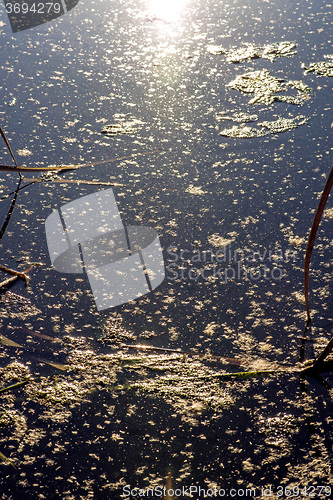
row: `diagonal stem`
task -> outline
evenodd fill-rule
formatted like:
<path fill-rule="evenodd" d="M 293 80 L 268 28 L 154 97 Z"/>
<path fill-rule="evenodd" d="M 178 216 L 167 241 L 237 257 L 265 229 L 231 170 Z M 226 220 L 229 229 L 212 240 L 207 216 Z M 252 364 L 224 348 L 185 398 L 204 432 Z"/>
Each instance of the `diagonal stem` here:
<path fill-rule="evenodd" d="M 333 184 L 333 167 L 328 178 L 317 208 L 310 232 L 306 250 L 305 260 L 304 267 L 304 290 L 306 307 L 307 317 L 308 324 L 311 320 L 309 304 L 309 271 L 312 252 L 318 229 L 319 225 L 325 206 L 327 200 L 331 189 Z"/>
<path fill-rule="evenodd" d="M 12 201 L 8 212 L 5 220 L 1 228 L 0 229 L 0 240 L 1 240 L 7 228 L 11 218 L 17 199 L 18 193 L 20 189 L 20 186 L 22 181 L 22 177 L 20 177 L 20 179 L 16 189 L 14 193 L 14 196 Z"/>
<path fill-rule="evenodd" d="M 18 165 L 16 161 L 15 157 L 8 141 L 3 131 L 0 126 L 0 134 L 2 137 L 9 152 L 14 162 L 16 169 L 19 169 Z M 22 175 L 20 171 L 21 170 L 18 170 L 18 171 L 20 178 L 21 179 L 22 179 Z"/>

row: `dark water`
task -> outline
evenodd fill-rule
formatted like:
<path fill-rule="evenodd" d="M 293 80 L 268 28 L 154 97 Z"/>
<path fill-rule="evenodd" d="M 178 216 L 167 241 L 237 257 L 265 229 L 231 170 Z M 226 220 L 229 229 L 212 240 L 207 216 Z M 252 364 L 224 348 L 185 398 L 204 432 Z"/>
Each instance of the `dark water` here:
<path fill-rule="evenodd" d="M 64 183 L 36 183 L 21 191 L 1 243 L 3 266 L 23 269 L 37 261 L 28 289 L 19 282 L 2 296 L 1 333 L 24 347 L 1 347 L 2 388 L 31 374 L 35 379 L 19 390 L 2 394 L 0 451 L 13 462 L 0 462 L 2 498 L 128 498 L 124 485 L 133 488 L 163 487 L 169 471 L 175 487 L 219 488 L 227 498 L 250 496 L 245 488 L 255 488 L 256 497 L 262 496 L 262 487 L 272 487 L 269 498 L 287 498 L 284 488 L 292 484 L 294 497 L 329 498 L 329 491 L 318 487 L 330 485 L 332 460 L 332 375 L 326 372 L 320 381 L 289 372 L 248 379 L 219 379 L 220 373 L 294 367 L 299 360 L 301 339 L 306 319 L 303 298 L 303 264 L 307 238 L 317 204 L 332 165 L 332 78 L 302 69 L 332 53 L 332 7 L 329 3 L 256 1 L 224 3 L 189 0 L 177 16 L 171 1 L 168 13 L 143 2 L 81 2 L 69 13 L 42 26 L 12 35 L 4 7 L 1 16 L 1 123 L 20 165 L 37 167 L 111 161 L 61 174 Z M 64 182 L 68 180 L 115 182 L 114 193 L 124 225 L 153 226 L 160 236 L 166 270 L 166 280 L 150 294 L 98 314 L 86 276 L 58 274 L 50 265 L 43 222 L 55 208 L 104 187 Z M 332 336 L 332 203 L 330 199 L 320 226 L 311 263 L 310 296 L 313 319 L 306 344 L 306 358 L 317 356 Z M 285 82 L 301 81 L 311 89 L 301 106 L 280 102 L 248 104 L 253 95 L 242 93 L 228 86 L 237 76 L 264 69 Z M 307 123 L 291 130 L 248 139 L 220 136 L 220 130 L 241 124 L 217 118 L 222 114 L 246 113 L 259 115 L 257 122 L 244 125 L 260 129 L 259 122 L 304 116 Z M 256 47 L 294 41 L 296 54 L 271 60 L 261 57 L 234 64 L 224 54 L 214 55 L 207 50 L 212 44 L 231 50 L 253 43 Z M 125 345 L 142 344 L 200 354 L 206 357 L 128 349 Z M 133 129 L 113 137 L 101 133 L 104 125 L 133 122 Z M 16 189 L 19 176 L 1 171 L 2 196 Z M 37 361 L 42 357 L 52 363 L 68 363 L 66 372 Z M 1 202 L 1 223 L 5 219 L 12 197 Z M 238 366 L 218 360 L 216 356 L 241 359 Z M 234 261 L 237 255 L 254 256 L 253 262 Z M 12 162 L 4 145 L 0 163 Z M 56 344 L 31 332 L 60 339 Z M 225 257 L 217 262 L 216 251 Z"/>

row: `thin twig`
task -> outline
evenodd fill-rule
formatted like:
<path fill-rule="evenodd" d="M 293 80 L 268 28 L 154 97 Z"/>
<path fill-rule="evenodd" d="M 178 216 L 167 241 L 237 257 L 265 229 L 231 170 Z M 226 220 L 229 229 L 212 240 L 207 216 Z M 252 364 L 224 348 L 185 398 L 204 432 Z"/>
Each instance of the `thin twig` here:
<path fill-rule="evenodd" d="M 17 189 L 16 190 L 9 193 L 5 195 L 1 198 L 0 197 L 0 202 L 3 201 L 9 197 L 17 192 L 18 192 L 22 190 L 39 181 L 41 179 L 37 178 L 39 179 L 33 179 L 31 183 L 30 181 L 29 183 L 22 186 Z M 22 182 L 24 182 L 24 179 L 22 179 Z"/>
<path fill-rule="evenodd" d="M 97 185 L 105 186 L 124 187 L 126 185 L 115 182 L 88 181 L 79 179 L 46 179 L 40 178 L 36 179 L 30 178 L 24 178 L 23 181 L 25 182 L 29 182 L 30 184 L 38 182 L 52 183 L 69 184 L 67 183 L 76 184 Z"/>
<path fill-rule="evenodd" d="M 12 171 L 17 170 L 20 172 L 50 172 L 55 171 L 62 172 L 80 169 L 80 168 L 97 165 L 134 158 L 138 156 L 141 156 L 153 154 L 160 152 L 164 152 L 166 150 L 155 150 L 142 153 L 135 153 L 127 156 L 112 158 L 95 162 L 91 162 L 75 165 L 44 167 L 16 167 L 5 165 L 0 165 L 0 170 L 5 171 Z"/>

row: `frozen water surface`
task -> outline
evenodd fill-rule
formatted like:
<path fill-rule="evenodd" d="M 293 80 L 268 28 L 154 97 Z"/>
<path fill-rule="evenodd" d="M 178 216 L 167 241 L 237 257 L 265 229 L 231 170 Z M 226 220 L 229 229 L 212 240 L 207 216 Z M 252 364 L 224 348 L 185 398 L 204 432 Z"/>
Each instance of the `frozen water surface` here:
<path fill-rule="evenodd" d="M 0 428 L 1 498 L 131 498 L 130 489 L 199 487 L 223 490 L 226 497 L 244 498 L 247 489 L 254 488 L 258 498 L 269 487 L 272 499 L 287 497 L 289 485 L 297 497 L 330 498 L 329 490 L 318 488 L 330 485 L 332 461 L 332 372 L 323 373 L 321 379 L 301 378 L 296 371 L 306 318 L 303 296 L 303 265 L 307 239 L 318 201 L 332 166 L 332 5 L 324 1 L 292 1 L 286 4 L 271 0 L 158 2 L 81 0 L 70 12 L 36 28 L 12 34 L 4 5 L 0 13 L 1 87 L 0 123 L 21 166 L 32 167 L 90 164 L 77 170 L 49 174 L 21 191 L 1 241 L 1 265 L 23 271 L 36 262 L 28 288 L 20 281 L 1 293 L 1 388 L 27 380 L 21 387 L 1 393 Z M 51 268 L 44 229 L 45 219 L 59 207 L 112 184 L 123 226 L 148 226 L 157 230 L 163 249 L 166 277 L 156 289 L 138 299 L 99 313 L 96 309 L 87 275 L 61 274 Z M 332 336 L 333 307 L 332 272 L 332 201 L 329 197 L 326 213 L 320 224 L 310 268 L 310 300 L 312 320 L 305 343 L 305 358 L 317 356 Z M 2 198 L 16 189 L 19 175 L 1 170 L 0 190 Z M 0 202 L 1 225 L 5 222 L 13 194 Z M 3 143 L 1 165 L 13 163 Z M 229 373 L 251 371 L 252 377 L 230 377 Z M 25 179 L 39 178 L 41 173 L 25 172 Z M 160 349 L 142 351 L 142 344 Z"/>

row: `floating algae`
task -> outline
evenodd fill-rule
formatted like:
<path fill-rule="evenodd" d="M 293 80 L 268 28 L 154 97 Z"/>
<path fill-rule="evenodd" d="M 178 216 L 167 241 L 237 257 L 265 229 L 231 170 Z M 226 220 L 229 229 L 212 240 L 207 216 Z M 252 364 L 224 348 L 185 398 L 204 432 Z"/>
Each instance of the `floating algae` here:
<path fill-rule="evenodd" d="M 207 47 L 208 52 L 214 55 L 218 55 L 222 54 L 226 55 L 229 62 L 237 62 L 237 63 L 245 61 L 251 59 L 260 58 L 257 48 L 253 45 L 249 44 L 244 47 L 237 49 L 225 49 L 221 46 L 211 45 Z"/>
<path fill-rule="evenodd" d="M 206 191 L 203 190 L 201 186 L 194 186 L 191 184 L 190 184 L 185 191 L 186 192 L 193 195 L 202 195 L 206 194 Z"/>
<path fill-rule="evenodd" d="M 296 45 L 294 42 L 280 42 L 265 45 L 263 46 L 257 46 L 253 44 L 246 44 L 239 48 L 225 49 L 221 46 L 211 45 L 207 47 L 208 52 L 214 55 L 225 54 L 229 62 L 235 63 L 239 63 L 250 60 L 262 58 L 268 59 L 272 62 L 279 57 L 288 57 L 292 56 L 296 53 L 295 49 Z"/>
<path fill-rule="evenodd" d="M 276 120 L 272 121 L 265 121 L 258 123 L 258 127 L 263 127 L 261 128 L 256 128 L 242 125 L 234 126 L 228 129 L 224 129 L 220 131 L 220 135 L 228 137 L 241 138 L 249 138 L 260 137 L 265 136 L 271 134 L 275 134 L 293 130 L 302 125 L 306 123 L 309 119 L 301 115 L 291 118 L 286 118 L 280 117 Z"/>
<path fill-rule="evenodd" d="M 118 120 L 114 123 L 106 125 L 102 128 L 102 132 L 108 136 L 114 136 L 124 134 L 132 134 L 136 132 L 141 127 L 143 123 L 139 120 L 133 118 L 125 121 L 124 115 L 116 115 L 114 119 Z"/>
<path fill-rule="evenodd" d="M 110 314 L 110 316 L 106 319 L 101 327 L 100 339 L 103 339 L 103 341 L 111 342 L 113 344 L 117 344 L 125 342 L 133 341 L 135 338 L 134 334 L 126 329 L 123 325 L 122 316 L 115 314 Z"/>
<path fill-rule="evenodd" d="M 2 307 L 0 310 L 0 318 L 6 319 L 8 316 L 12 319 L 16 318 L 17 319 L 26 320 L 31 318 L 36 317 L 41 315 L 41 310 L 36 307 L 31 301 L 30 299 L 26 298 L 14 293 L 7 291 L 0 299 L 0 304 Z"/>
<path fill-rule="evenodd" d="M 293 415 L 289 414 L 284 414 L 280 413 L 275 416 L 266 418 L 260 415 L 258 421 L 259 432 L 267 436 L 266 441 L 265 439 L 266 444 L 277 446 L 286 440 L 287 436 L 296 432 L 297 432 L 297 423 L 296 419 Z"/>
<path fill-rule="evenodd" d="M 293 392 L 285 398 L 286 380 L 267 379 L 263 382 L 252 380 L 221 380 L 226 373 L 208 357 L 202 360 L 179 353 L 132 355 L 128 350 L 119 348 L 107 354 L 94 353 L 85 338 L 63 337 L 63 350 L 69 353 L 67 376 L 36 378 L 24 390 L 23 404 L 8 395 L 2 397 L 6 406 L 0 413 L 3 433 L 0 437 L 0 460 L 5 465 L 18 466 L 20 475 L 14 485 L 25 499 L 30 491 L 38 498 L 51 498 L 54 491 L 63 498 L 93 498 L 107 492 L 107 498 L 120 498 L 125 484 L 129 484 L 133 477 L 143 486 L 161 485 L 160 456 L 169 458 L 172 454 L 179 481 L 191 481 L 192 471 L 207 465 L 207 456 L 224 455 L 217 469 L 209 470 L 205 480 L 208 486 L 214 487 L 213 479 L 220 473 L 221 464 L 230 462 L 249 474 L 257 470 L 260 476 L 253 476 L 255 481 L 274 466 L 276 470 L 283 469 L 282 481 L 289 485 L 295 480 L 289 466 L 303 437 L 306 418 L 303 414 L 304 403 Z M 315 451 L 320 452 L 311 459 L 313 450 L 310 445 L 302 451 L 305 458 L 296 465 L 305 469 L 298 475 L 307 485 L 307 475 L 318 473 L 318 482 L 329 476 L 329 460 L 322 437 Z M 242 443 L 255 432 L 259 432 L 256 459 L 252 461 Z M 317 401 L 310 393 L 306 404 L 309 409 L 316 408 Z M 68 472 L 68 456 L 79 465 Z M 251 476 L 247 476 L 238 484 L 245 487 Z M 271 366 L 268 360 L 260 368 Z M 82 489 L 81 477 L 87 478 Z M 283 480 L 287 473 L 289 481 Z M 162 466 L 165 471 L 165 459 Z"/>
<path fill-rule="evenodd" d="M 12 382 L 22 380 L 27 380 L 31 377 L 29 369 L 24 365 L 18 362 L 19 361 L 15 361 L 0 369 L 0 388 L 3 388 L 7 386 L 9 382 Z"/>
<path fill-rule="evenodd" d="M 126 134 L 134 132 L 134 130 L 133 125 L 129 122 L 125 123 L 118 123 L 107 125 L 103 127 L 102 132 L 103 133 L 109 136 L 113 136 L 122 134 Z"/>
<path fill-rule="evenodd" d="M 286 82 L 282 79 L 272 76 L 269 71 L 264 69 L 237 76 L 228 86 L 243 93 L 255 94 L 249 101 L 249 104 L 271 104 L 275 102 L 282 102 L 295 105 L 301 105 L 310 98 L 311 89 L 301 81 L 291 80 Z M 226 120 L 231 120 L 241 124 L 221 130 L 220 135 L 228 137 L 241 138 L 252 138 L 290 131 L 306 123 L 308 119 L 301 115 L 291 118 L 280 117 L 276 120 L 259 122 L 256 127 L 246 126 L 245 123 L 258 121 L 258 115 L 245 113 L 234 113 L 230 115 L 221 113 L 216 116 L 217 121 Z M 290 95 L 290 90 L 293 91 Z"/>
<path fill-rule="evenodd" d="M 40 179 L 43 182 L 49 182 L 59 178 L 59 171 L 56 170 L 56 169 L 53 171 L 45 172 L 41 174 Z"/>
<path fill-rule="evenodd" d="M 283 79 L 278 78 L 271 76 L 269 71 L 264 69 L 237 76 L 236 79 L 229 83 L 228 86 L 234 89 L 244 93 L 254 94 L 254 97 L 250 99 L 249 104 L 258 104 L 263 103 L 268 105 L 276 101 L 297 105 L 302 105 L 304 101 L 308 100 L 311 89 L 305 85 L 302 81 L 289 81 L 285 84 Z M 296 95 L 278 95 L 283 91 L 287 91 L 290 89 L 296 90 Z"/>
<path fill-rule="evenodd" d="M 283 118 L 281 117 L 274 121 L 264 121 L 257 124 L 267 129 L 268 129 L 268 133 L 277 134 L 275 133 L 280 133 L 293 130 L 302 125 L 306 123 L 309 119 L 304 116 L 300 115 L 293 118 Z"/>
<path fill-rule="evenodd" d="M 216 119 L 219 121 L 223 120 L 230 121 L 241 122 L 239 123 L 253 122 L 258 120 L 258 115 L 241 112 L 239 113 L 234 113 L 231 115 L 226 115 L 225 112 L 221 112 L 216 115 Z"/>
<path fill-rule="evenodd" d="M 264 130 L 251 127 L 247 126 L 236 126 L 236 125 L 230 128 L 221 130 L 219 134 L 220 135 L 227 137 L 240 138 L 249 138 L 260 137 L 268 134 L 268 132 Z"/>
<path fill-rule="evenodd" d="M 215 412 L 233 402 L 228 390 L 220 383 L 221 368 L 215 369 L 207 366 L 199 359 L 176 353 L 158 354 L 145 353 L 144 355 L 130 354 L 126 347 L 106 353 L 94 352 L 84 338 L 74 338 L 67 336 L 62 339 L 62 351 L 68 354 L 66 365 L 67 369 L 66 374 L 62 374 L 33 378 L 27 367 L 15 361 L 0 370 L 1 378 L 0 389 L 17 380 L 29 381 L 29 383 L 21 388 L 26 402 L 31 401 L 48 410 L 51 419 L 60 409 L 73 408 L 89 400 L 90 395 L 101 389 L 110 392 L 133 390 L 154 398 L 159 397 L 171 406 L 182 417 L 188 412 L 198 413 L 208 409 Z M 1 413 L 0 424 L 4 425 L 10 422 L 9 414 Z M 5 393 L 10 397 L 14 394 L 9 391 Z M 127 382 L 128 376 L 132 382 Z"/>
<path fill-rule="evenodd" d="M 208 242 L 213 246 L 218 248 L 222 248 L 227 246 L 233 242 L 235 240 L 232 238 L 225 238 L 220 235 L 216 233 L 209 236 L 208 237 Z"/>
<path fill-rule="evenodd" d="M 303 74 L 307 74 L 311 72 L 315 72 L 315 74 L 328 77 L 332 77 L 333 75 L 333 55 L 325 55 L 324 57 L 329 60 L 325 61 L 321 61 L 316 63 L 311 63 L 308 67 L 303 64 L 302 63 L 302 68 L 305 70 Z"/>
<path fill-rule="evenodd" d="M 290 57 L 296 54 L 296 49 L 295 51 L 296 45 L 294 42 L 289 42 L 285 41 L 285 42 L 274 43 L 263 46 L 263 51 L 261 57 L 269 59 L 272 63 L 276 59 L 280 57 Z"/>
<path fill-rule="evenodd" d="M 161 373 L 160 376 L 153 378 L 147 378 L 136 383 L 132 387 L 138 390 L 142 390 L 155 397 L 161 397 L 179 413 L 185 415 L 192 412 L 196 413 L 205 409 L 216 411 L 233 403 L 233 400 L 226 388 L 222 387 L 218 378 L 219 372 L 207 367 L 199 361 L 185 357 L 181 355 L 174 354 L 161 356 L 151 355 L 141 361 L 142 366 Z"/>

